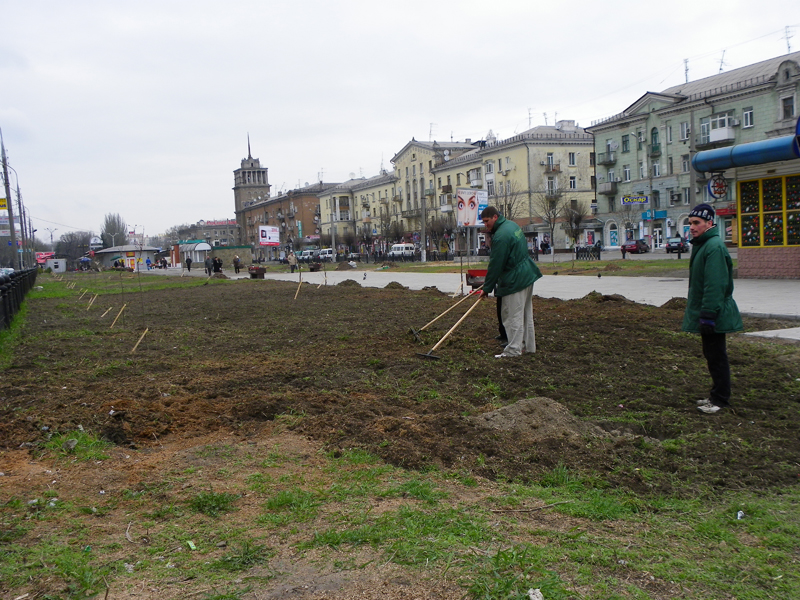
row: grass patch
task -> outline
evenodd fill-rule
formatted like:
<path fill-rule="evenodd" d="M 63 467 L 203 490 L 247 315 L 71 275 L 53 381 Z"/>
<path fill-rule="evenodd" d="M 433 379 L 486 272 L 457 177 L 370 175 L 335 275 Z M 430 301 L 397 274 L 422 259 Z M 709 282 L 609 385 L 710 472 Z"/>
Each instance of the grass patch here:
<path fill-rule="evenodd" d="M 93 434 L 79 430 L 73 432 L 61 434 L 55 433 L 43 444 L 43 449 L 63 458 L 69 457 L 84 461 L 101 461 L 110 458 L 106 452 L 112 445 L 108 442 L 101 440 Z"/>

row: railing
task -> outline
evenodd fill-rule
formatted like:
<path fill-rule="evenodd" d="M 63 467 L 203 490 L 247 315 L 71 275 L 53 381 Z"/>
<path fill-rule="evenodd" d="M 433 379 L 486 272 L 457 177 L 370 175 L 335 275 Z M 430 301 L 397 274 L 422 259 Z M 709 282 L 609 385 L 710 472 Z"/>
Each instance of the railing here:
<path fill-rule="evenodd" d="M 37 267 L 14 272 L 9 275 L 0 275 L 0 329 L 5 329 L 10 327 L 14 317 L 21 307 L 25 296 L 34 286 L 38 272 Z"/>
<path fill-rule="evenodd" d="M 649 156 L 653 157 L 660 156 L 661 154 L 661 147 L 660 143 L 654 143 L 650 145 L 649 154 Z"/>
<path fill-rule="evenodd" d="M 617 192 L 617 185 L 616 181 L 610 181 L 608 182 L 600 183 L 597 190 L 598 194 L 605 195 L 615 195 Z"/>
<path fill-rule="evenodd" d="M 546 165 L 545 172 L 548 173 L 558 173 L 561 171 L 560 167 L 560 163 L 547 163 Z"/>
<path fill-rule="evenodd" d="M 602 152 L 597 154 L 597 164 L 604 165 L 612 165 L 616 163 L 616 152 Z"/>
<path fill-rule="evenodd" d="M 413 209 L 405 210 L 401 212 L 401 216 L 404 218 L 412 218 L 419 217 L 421 214 L 421 209 L 417 208 Z"/>

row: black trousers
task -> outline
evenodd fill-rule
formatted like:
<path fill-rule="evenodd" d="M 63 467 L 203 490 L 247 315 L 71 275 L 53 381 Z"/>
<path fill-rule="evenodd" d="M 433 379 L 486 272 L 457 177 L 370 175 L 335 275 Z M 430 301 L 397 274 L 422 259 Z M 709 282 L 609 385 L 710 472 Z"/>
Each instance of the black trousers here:
<path fill-rule="evenodd" d="M 502 304 L 502 297 L 497 297 L 496 305 L 497 311 L 497 315 L 499 330 L 499 334 L 502 340 L 507 340 L 507 336 L 505 328 L 502 322 L 501 310 Z"/>
<path fill-rule="evenodd" d="M 714 404 L 720 406 L 728 406 L 731 394 L 731 381 L 729 361 L 726 348 L 726 335 L 722 333 L 715 333 L 708 335 L 701 335 L 703 352 L 712 380 L 712 388 L 710 394 L 710 401 Z"/>

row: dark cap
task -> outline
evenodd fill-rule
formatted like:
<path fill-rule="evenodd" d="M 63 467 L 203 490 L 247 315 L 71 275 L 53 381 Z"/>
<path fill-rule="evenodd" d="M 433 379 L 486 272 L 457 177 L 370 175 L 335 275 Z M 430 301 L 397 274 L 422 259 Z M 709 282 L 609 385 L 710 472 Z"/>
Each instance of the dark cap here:
<path fill-rule="evenodd" d="M 689 217 L 698 217 L 708 221 L 713 221 L 715 217 L 715 213 L 714 208 L 707 204 L 703 203 L 698 205 L 689 213 Z"/>

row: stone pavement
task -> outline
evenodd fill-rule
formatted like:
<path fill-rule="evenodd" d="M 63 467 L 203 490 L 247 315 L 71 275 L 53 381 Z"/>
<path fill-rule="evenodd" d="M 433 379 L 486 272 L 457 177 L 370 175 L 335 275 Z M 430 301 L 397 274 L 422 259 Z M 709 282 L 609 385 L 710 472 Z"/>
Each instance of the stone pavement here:
<path fill-rule="evenodd" d="M 534 295 L 545 298 L 559 298 L 565 300 L 581 298 L 593 291 L 606 295 L 619 294 L 634 302 L 659 306 L 674 297 L 687 298 L 688 280 L 683 278 L 635 277 L 608 276 L 545 275 L 534 285 Z M 303 282 L 315 285 L 323 284 L 336 285 L 345 280 L 353 280 L 366 287 L 384 287 L 393 281 L 412 289 L 417 290 L 427 287 L 434 287 L 447 294 L 466 293 L 471 291 L 459 273 L 413 273 L 382 270 L 372 265 L 359 265 L 358 269 L 338 271 L 334 269 L 313 273 L 303 269 L 301 273 Z M 800 320 L 800 281 L 772 279 L 735 279 L 734 284 L 734 297 L 742 314 L 761 317 Z M 299 273 L 268 273 L 264 277 L 268 279 L 298 282 Z M 767 333 L 800 341 L 800 327 Z M 243 270 L 237 275 L 230 269 L 225 269 L 225 275 L 230 278 L 249 278 L 247 271 Z M 167 275 L 180 275 L 180 269 L 156 270 L 149 273 Z M 192 270 L 191 276 L 206 277 L 202 270 Z"/>

